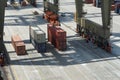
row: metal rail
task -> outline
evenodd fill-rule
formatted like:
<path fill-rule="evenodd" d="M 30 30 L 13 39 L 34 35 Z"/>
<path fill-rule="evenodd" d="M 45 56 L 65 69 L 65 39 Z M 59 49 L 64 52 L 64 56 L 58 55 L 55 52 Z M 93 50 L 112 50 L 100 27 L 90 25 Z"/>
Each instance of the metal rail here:
<path fill-rule="evenodd" d="M 4 32 L 3 34 L 4 28 L 4 18 L 5 12 L 6 0 L 0 0 L 0 52 L 4 51 L 3 50 L 3 36 Z"/>

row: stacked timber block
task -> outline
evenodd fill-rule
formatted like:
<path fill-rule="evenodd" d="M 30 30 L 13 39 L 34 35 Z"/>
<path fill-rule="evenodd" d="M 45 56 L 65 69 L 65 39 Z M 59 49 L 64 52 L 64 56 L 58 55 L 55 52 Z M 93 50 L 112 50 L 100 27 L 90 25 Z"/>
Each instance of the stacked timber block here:
<path fill-rule="evenodd" d="M 38 52 L 41 53 L 42 52 L 46 52 L 46 36 L 45 31 L 44 33 L 41 29 L 36 26 L 32 27 L 34 26 L 30 26 L 30 31 L 29 29 L 30 33 L 30 40 L 33 45 Z"/>
<path fill-rule="evenodd" d="M 52 20 L 54 21 L 50 20 L 50 24 L 54 25 L 55 26 L 60 26 L 60 22 L 56 20 L 57 21 Z"/>
<path fill-rule="evenodd" d="M 52 24 L 48 24 L 47 26 L 48 36 L 48 41 L 53 45 L 55 45 L 53 46 L 59 50 L 63 51 L 66 50 L 67 46 L 66 45 L 66 31 L 64 31 L 64 30 L 59 27 L 61 26 L 53 26 Z"/>
<path fill-rule="evenodd" d="M 47 31 L 48 35 L 48 42 L 52 42 L 50 43 L 54 45 L 55 41 L 55 26 L 54 28 L 52 24 L 47 24 L 47 29 L 48 33 Z"/>
<path fill-rule="evenodd" d="M 57 21 L 58 19 L 58 15 L 56 14 L 51 14 L 53 15 L 49 16 L 50 20 L 53 21 Z"/>
<path fill-rule="evenodd" d="M 53 14 L 55 14 L 51 11 L 47 10 L 46 12 L 45 10 L 45 13 L 43 17 L 45 19 L 49 22 L 49 17 Z"/>
<path fill-rule="evenodd" d="M 55 37 L 56 41 L 55 39 L 56 43 L 55 41 L 55 47 L 59 50 L 66 50 L 66 32 L 62 29 L 58 27 L 56 27 L 55 31 L 55 35 L 56 39 Z"/>
<path fill-rule="evenodd" d="M 45 13 L 43 17 L 45 19 L 50 23 L 56 26 L 59 26 L 60 24 L 58 20 L 59 18 L 58 14 L 56 14 L 53 12 L 48 10 L 46 11 L 45 12 Z"/>
<path fill-rule="evenodd" d="M 25 45 L 24 43 L 19 36 L 20 35 L 13 35 L 11 38 L 12 44 L 18 56 L 19 55 L 25 55 L 26 54 Z"/>

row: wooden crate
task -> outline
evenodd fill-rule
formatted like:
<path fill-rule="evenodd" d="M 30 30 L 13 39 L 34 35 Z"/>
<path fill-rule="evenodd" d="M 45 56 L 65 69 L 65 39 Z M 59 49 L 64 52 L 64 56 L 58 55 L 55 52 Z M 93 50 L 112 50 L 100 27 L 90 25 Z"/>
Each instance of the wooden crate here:
<path fill-rule="evenodd" d="M 56 43 L 55 47 L 59 50 L 63 51 L 67 49 L 66 38 L 65 40 L 57 39 L 56 38 Z"/>
<path fill-rule="evenodd" d="M 50 28 L 54 26 L 51 24 L 47 24 L 47 30 L 48 42 L 50 42 L 50 37 L 51 39 L 50 35 L 51 37 Z"/>
<path fill-rule="evenodd" d="M 58 26 L 57 27 L 55 33 L 56 39 L 64 39 L 62 40 L 66 39 L 66 31 L 65 31 Z"/>
<path fill-rule="evenodd" d="M 54 20 L 54 21 L 58 20 L 58 15 L 57 14 L 53 14 L 49 16 L 50 20 Z"/>
<path fill-rule="evenodd" d="M 48 41 L 52 43 L 52 45 L 55 41 L 55 30 L 56 28 L 52 26 L 48 26 Z"/>
<path fill-rule="evenodd" d="M 17 54 L 18 55 L 22 55 L 26 54 L 25 45 L 24 43 L 19 36 L 20 35 L 15 35 L 11 37 L 12 44 Z"/>
<path fill-rule="evenodd" d="M 46 42 L 46 34 L 42 31 L 38 30 L 40 31 L 35 31 L 35 35 L 34 38 L 37 43 L 42 43 Z"/>
<path fill-rule="evenodd" d="M 15 44 L 15 48 L 17 55 L 25 55 L 26 53 L 25 46 L 24 42 L 16 42 Z"/>

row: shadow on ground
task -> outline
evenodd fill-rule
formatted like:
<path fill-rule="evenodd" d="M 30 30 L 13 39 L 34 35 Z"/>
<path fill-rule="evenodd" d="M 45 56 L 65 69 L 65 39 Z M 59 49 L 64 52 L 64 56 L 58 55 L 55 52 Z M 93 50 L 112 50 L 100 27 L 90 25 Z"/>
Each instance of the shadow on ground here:
<path fill-rule="evenodd" d="M 104 51 L 97 47 L 98 48 L 94 48 L 94 46 L 91 46 L 90 43 L 86 43 L 84 40 L 79 38 L 75 35 L 75 36 L 74 36 L 68 37 L 67 42 L 67 50 L 65 51 L 59 51 L 50 44 L 48 42 L 47 47 L 47 52 L 45 53 L 39 53 L 40 56 L 35 57 L 31 58 L 28 56 L 28 57 L 23 59 L 23 57 L 22 59 L 12 60 L 10 61 L 12 65 L 31 65 L 32 62 L 32 65 L 42 65 L 49 66 L 47 65 L 56 66 L 63 66 L 74 65 L 79 64 L 90 63 L 99 62 L 113 60 L 118 59 L 117 57 L 111 54 Z M 38 54 L 37 52 L 33 53 L 32 51 L 36 50 L 33 48 L 34 49 L 28 49 L 27 51 L 29 56 L 31 54 Z M 11 53 L 13 52 L 9 52 L 7 53 Z M 74 37 L 74 39 L 72 38 Z M 23 56 L 19 56 L 21 57 Z"/>

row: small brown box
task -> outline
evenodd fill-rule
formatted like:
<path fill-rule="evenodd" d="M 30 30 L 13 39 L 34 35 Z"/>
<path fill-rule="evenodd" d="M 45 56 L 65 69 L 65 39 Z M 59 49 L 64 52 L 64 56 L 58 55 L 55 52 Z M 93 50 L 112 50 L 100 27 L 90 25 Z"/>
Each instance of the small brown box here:
<path fill-rule="evenodd" d="M 22 55 L 26 54 L 25 45 L 24 43 L 19 36 L 20 35 L 15 35 L 11 37 L 12 44 L 17 54 L 18 55 Z"/>
<path fill-rule="evenodd" d="M 17 55 L 25 55 L 26 54 L 25 45 L 23 42 L 16 42 L 15 44 L 16 46 L 16 50 L 15 48 Z"/>
<path fill-rule="evenodd" d="M 67 47 L 66 40 L 62 40 L 56 39 L 56 46 L 55 47 L 59 50 L 63 51 L 67 49 Z"/>

